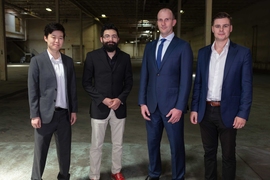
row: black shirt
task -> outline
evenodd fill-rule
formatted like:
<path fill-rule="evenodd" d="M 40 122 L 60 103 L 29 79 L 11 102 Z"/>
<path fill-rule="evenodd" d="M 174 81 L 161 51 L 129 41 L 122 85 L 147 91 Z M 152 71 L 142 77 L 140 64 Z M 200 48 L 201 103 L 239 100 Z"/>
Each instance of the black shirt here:
<path fill-rule="evenodd" d="M 111 67 L 112 70 L 114 66 L 118 55 L 120 50 L 119 48 L 116 49 L 116 53 L 115 54 L 112 58 L 112 59 L 109 57 L 107 52 L 103 47 L 105 54 L 106 52 L 107 60 L 108 62 Z"/>

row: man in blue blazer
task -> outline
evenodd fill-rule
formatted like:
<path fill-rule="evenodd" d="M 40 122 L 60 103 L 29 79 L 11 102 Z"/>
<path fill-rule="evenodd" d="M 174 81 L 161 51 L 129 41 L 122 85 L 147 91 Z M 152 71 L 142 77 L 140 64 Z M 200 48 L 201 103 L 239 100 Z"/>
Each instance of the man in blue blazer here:
<path fill-rule="evenodd" d="M 236 162 L 235 153 L 237 129 L 240 129 L 244 127 L 248 118 L 252 101 L 252 64 L 251 53 L 249 49 L 236 44 L 229 40 L 229 36 L 232 31 L 231 19 L 230 15 L 224 12 L 221 12 L 213 17 L 212 29 L 215 39 L 214 43 L 199 50 L 198 57 L 196 75 L 194 85 L 191 110 L 190 119 L 191 123 L 195 124 L 200 123 L 201 136 L 204 149 L 205 177 L 208 180 L 217 179 L 217 160 L 218 138 L 220 139 L 222 151 L 222 180 L 231 180 L 235 179 L 236 169 Z"/>
<path fill-rule="evenodd" d="M 142 62 L 140 83 L 139 96 L 139 104 L 141 107 L 141 114 L 146 121 L 147 137 L 149 161 L 149 171 L 146 180 L 154 180 L 159 179 L 162 171 L 161 169 L 160 144 L 164 127 L 165 127 L 170 144 L 171 152 L 172 176 L 172 180 L 177 180 L 184 179 L 185 169 L 185 159 L 184 136 L 184 114 L 187 109 L 187 103 L 191 87 L 192 77 L 192 68 L 193 54 L 189 43 L 175 36 L 173 32 L 173 28 L 176 24 L 176 20 L 171 10 L 166 8 L 159 10 L 157 17 L 157 24 L 160 31 L 160 35 L 159 39 L 149 43 L 146 46 Z M 164 48 L 159 48 L 161 44 Z"/>
<path fill-rule="evenodd" d="M 57 177 L 58 180 L 69 180 L 70 178 L 69 170 L 70 166 L 71 142 L 71 127 L 77 120 L 76 114 L 78 106 L 77 101 L 76 80 L 73 60 L 59 51 L 64 43 L 65 33 L 64 27 L 58 23 L 50 23 L 44 27 L 44 39 L 47 44 L 47 50 L 32 58 L 29 68 L 28 77 L 28 91 L 30 112 L 31 124 L 35 130 L 34 131 L 35 140 L 34 159 L 31 180 L 41 180 L 45 165 L 49 147 L 52 136 L 54 135 L 56 143 L 59 166 L 59 173 Z"/>

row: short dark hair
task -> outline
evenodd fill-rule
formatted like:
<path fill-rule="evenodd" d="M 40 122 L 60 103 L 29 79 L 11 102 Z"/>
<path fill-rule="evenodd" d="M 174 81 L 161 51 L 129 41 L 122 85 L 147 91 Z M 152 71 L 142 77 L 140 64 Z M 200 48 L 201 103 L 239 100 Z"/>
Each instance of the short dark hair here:
<path fill-rule="evenodd" d="M 230 22 L 231 25 L 232 23 L 232 18 L 228 13 L 224 12 L 221 12 L 217 13 L 217 14 L 213 16 L 212 23 L 213 26 L 215 20 L 218 19 L 224 18 L 228 18 Z"/>
<path fill-rule="evenodd" d="M 119 33 L 117 28 L 114 24 L 110 23 L 105 23 L 107 24 L 104 24 L 101 30 L 100 38 L 101 37 L 103 37 L 105 29 L 106 30 L 110 30 L 111 29 L 116 31 L 117 32 L 117 36 L 119 37 Z"/>
<path fill-rule="evenodd" d="M 59 23 L 50 23 L 46 25 L 44 29 L 44 36 L 48 37 L 48 35 L 52 33 L 54 31 L 59 30 L 57 31 L 61 31 L 63 32 L 63 36 L 65 39 L 65 28 Z"/>

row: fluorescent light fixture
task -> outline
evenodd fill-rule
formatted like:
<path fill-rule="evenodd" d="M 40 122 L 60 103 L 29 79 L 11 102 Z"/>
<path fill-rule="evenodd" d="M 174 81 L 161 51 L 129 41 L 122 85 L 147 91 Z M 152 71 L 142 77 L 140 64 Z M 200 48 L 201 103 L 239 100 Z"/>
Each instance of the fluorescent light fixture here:
<path fill-rule="evenodd" d="M 51 12 L 53 10 L 49 8 L 46 8 L 46 12 L 47 11 Z"/>

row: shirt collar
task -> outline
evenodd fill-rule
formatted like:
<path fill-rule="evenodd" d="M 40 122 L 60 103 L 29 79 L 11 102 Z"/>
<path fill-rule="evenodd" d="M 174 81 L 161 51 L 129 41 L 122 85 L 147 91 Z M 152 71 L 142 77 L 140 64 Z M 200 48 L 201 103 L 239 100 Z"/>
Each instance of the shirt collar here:
<path fill-rule="evenodd" d="M 118 55 L 120 51 L 119 47 L 117 47 L 116 49 L 115 56 L 114 54 L 113 58 L 117 57 L 117 55 Z M 102 48 L 104 51 L 107 57 L 109 58 L 109 57 L 105 48 L 103 46 Z"/>
<path fill-rule="evenodd" d="M 62 62 L 61 53 L 60 56 L 58 59 L 56 59 L 52 56 L 48 50 L 47 51 L 47 52 L 52 63 L 57 64 L 63 63 Z"/>
<path fill-rule="evenodd" d="M 160 40 L 165 38 L 167 42 L 168 41 L 172 41 L 172 40 L 175 35 L 173 31 L 171 34 L 166 37 L 162 37 L 160 34 L 159 38 L 159 42 Z"/>
<path fill-rule="evenodd" d="M 229 47 L 230 43 L 230 39 L 228 39 L 228 40 L 224 47 L 224 51 L 226 48 L 226 51 Z M 215 40 L 211 47 L 211 50 L 214 51 L 215 51 L 215 48 L 214 47 L 216 42 Z"/>

